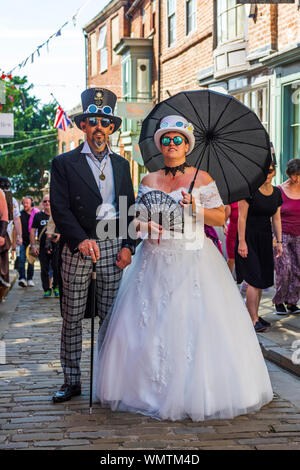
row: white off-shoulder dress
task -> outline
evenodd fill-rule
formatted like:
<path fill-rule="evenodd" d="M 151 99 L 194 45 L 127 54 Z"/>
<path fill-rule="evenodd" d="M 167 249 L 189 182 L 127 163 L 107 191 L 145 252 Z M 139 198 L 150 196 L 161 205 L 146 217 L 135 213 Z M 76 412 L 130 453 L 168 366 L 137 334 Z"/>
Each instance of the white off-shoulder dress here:
<path fill-rule="evenodd" d="M 225 261 L 211 240 L 205 237 L 199 245 L 185 249 L 190 240 L 162 239 L 158 245 L 157 240 L 145 239 L 138 247 L 131 265 L 125 270 L 115 302 L 104 326 L 106 333 L 95 361 L 94 398 L 115 410 L 136 412 L 160 419 L 180 420 L 188 417 L 195 421 L 220 418 L 230 418 L 255 411 L 272 400 L 273 394 L 267 369 L 250 317 Z M 222 203 L 216 186 L 214 182 L 194 190 L 193 194 L 200 205 L 207 208 L 219 207 Z M 182 197 L 181 188 L 168 194 L 178 202 Z M 140 185 L 139 196 L 153 190 L 146 186 Z"/>

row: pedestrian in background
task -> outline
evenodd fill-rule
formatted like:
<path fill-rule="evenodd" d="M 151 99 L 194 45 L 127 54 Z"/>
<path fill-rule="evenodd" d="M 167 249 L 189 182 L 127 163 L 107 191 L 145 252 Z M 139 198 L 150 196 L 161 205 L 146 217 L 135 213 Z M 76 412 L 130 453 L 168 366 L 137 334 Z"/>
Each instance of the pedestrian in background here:
<path fill-rule="evenodd" d="M 8 209 L 6 200 L 4 192 L 0 188 L 0 300 L 5 296 L 5 292 L 10 285 L 9 280 L 9 268 L 8 251 L 11 245 L 9 237 L 7 233 L 8 219 Z"/>
<path fill-rule="evenodd" d="M 244 279 L 248 284 L 246 295 L 246 305 L 249 312 L 256 332 L 264 331 L 270 324 L 262 318 L 258 316 L 258 311 L 263 289 L 273 286 L 274 282 L 274 271 L 273 248 L 271 221 L 276 238 L 276 256 L 281 256 L 282 252 L 280 209 L 282 202 L 282 198 L 280 190 L 276 187 L 272 187 L 272 180 L 275 175 L 275 160 L 270 166 L 267 178 L 264 184 L 254 193 L 253 197 L 238 202 L 238 238 L 236 243 L 235 262 L 237 281 L 239 285 Z"/>
<path fill-rule="evenodd" d="M 22 236 L 22 244 L 20 247 L 20 256 L 18 264 L 19 278 L 19 284 L 21 287 L 34 286 L 33 276 L 34 274 L 34 265 L 28 262 L 27 273 L 27 277 L 25 274 L 26 253 L 26 249 L 30 242 L 30 232 L 32 223 L 34 216 L 40 210 L 34 208 L 34 204 L 33 200 L 31 196 L 24 196 L 22 203 L 24 208 L 21 212 Z"/>
<path fill-rule="evenodd" d="M 47 226 L 46 233 L 45 249 L 51 257 L 52 277 L 55 279 L 59 279 L 59 245 L 60 235 L 56 226 L 55 225 L 52 215 L 50 215 Z M 59 285 L 55 288 L 54 293 L 55 297 L 59 297 L 60 295 Z M 51 213 L 51 209 L 50 212 Z M 51 279 L 51 275 L 50 276 Z"/>
<path fill-rule="evenodd" d="M 204 224 L 204 230 L 206 237 L 207 237 L 212 240 L 214 244 L 218 249 L 223 256 L 222 246 L 221 242 L 219 239 L 218 234 L 214 227 Z"/>
<path fill-rule="evenodd" d="M 51 214 L 50 209 L 50 196 L 48 194 L 44 196 L 42 203 L 43 209 L 34 215 L 34 216 L 30 233 L 30 242 L 32 254 L 39 257 L 41 269 L 41 280 L 45 298 L 51 297 L 52 291 L 50 284 L 49 275 L 52 259 L 52 254 L 48 253 L 48 249 L 46 247 L 46 234 L 47 224 Z M 55 296 L 59 297 L 59 284 L 57 272 L 57 269 L 53 269 L 53 289 Z M 37 246 L 36 241 L 37 236 L 39 240 L 39 246 Z"/>
<path fill-rule="evenodd" d="M 236 202 L 225 206 L 225 221 L 224 232 L 226 236 L 226 244 L 227 260 L 227 264 L 232 274 L 235 264 L 235 244 L 237 235 L 238 227 L 238 202 Z M 226 222 L 229 218 L 229 224 L 226 226 Z"/>
<path fill-rule="evenodd" d="M 8 224 L 7 231 L 9 235 L 12 245 L 12 249 L 11 247 L 12 252 L 16 252 L 16 245 L 18 246 L 22 245 L 22 228 L 20 216 L 20 211 L 18 202 L 13 196 L 11 192 L 11 186 L 10 181 L 7 177 L 3 176 L 4 177 L 0 177 L 0 187 L 4 192 L 8 208 Z"/>
<path fill-rule="evenodd" d="M 275 281 L 276 292 L 273 301 L 277 314 L 282 315 L 300 313 L 300 309 L 297 305 L 300 295 L 300 158 L 291 160 L 287 163 L 286 172 L 288 179 L 279 186 L 283 201 L 281 208 L 282 238 L 283 254 L 280 258 L 274 257 L 276 274 Z"/>

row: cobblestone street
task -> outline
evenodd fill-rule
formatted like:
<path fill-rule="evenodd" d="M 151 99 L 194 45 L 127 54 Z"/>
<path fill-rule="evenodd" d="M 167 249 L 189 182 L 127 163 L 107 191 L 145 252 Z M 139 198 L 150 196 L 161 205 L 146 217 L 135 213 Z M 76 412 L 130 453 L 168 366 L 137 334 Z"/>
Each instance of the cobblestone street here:
<path fill-rule="evenodd" d="M 0 308 L 0 331 L 6 346 L 6 364 L 0 365 L 0 449 L 95 449 L 99 450 L 158 449 L 207 449 L 211 450 L 248 449 L 300 449 L 300 379 L 280 369 L 274 364 L 268 363 L 275 394 L 274 401 L 258 412 L 230 420 L 209 421 L 197 423 L 186 420 L 181 422 L 157 421 L 143 416 L 126 413 L 112 412 L 94 403 L 93 415 L 89 415 L 89 320 L 84 320 L 84 334 L 82 368 L 83 395 L 63 404 L 52 404 L 51 397 L 63 381 L 59 358 L 61 319 L 59 309 L 59 300 L 54 298 L 43 299 L 38 280 L 40 272 L 36 272 L 35 277 L 36 287 L 23 289 L 16 284 Z"/>

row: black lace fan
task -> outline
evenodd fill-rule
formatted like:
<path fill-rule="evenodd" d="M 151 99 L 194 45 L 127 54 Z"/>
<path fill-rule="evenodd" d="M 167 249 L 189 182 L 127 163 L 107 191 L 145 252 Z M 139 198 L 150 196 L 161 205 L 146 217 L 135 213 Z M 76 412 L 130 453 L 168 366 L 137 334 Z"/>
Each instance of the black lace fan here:
<path fill-rule="evenodd" d="M 184 231 L 184 223 L 182 207 L 169 195 L 159 190 L 152 190 L 137 198 L 136 202 L 137 210 L 137 217 L 142 221 L 146 222 L 153 221 L 161 225 L 164 230 L 182 232 Z"/>

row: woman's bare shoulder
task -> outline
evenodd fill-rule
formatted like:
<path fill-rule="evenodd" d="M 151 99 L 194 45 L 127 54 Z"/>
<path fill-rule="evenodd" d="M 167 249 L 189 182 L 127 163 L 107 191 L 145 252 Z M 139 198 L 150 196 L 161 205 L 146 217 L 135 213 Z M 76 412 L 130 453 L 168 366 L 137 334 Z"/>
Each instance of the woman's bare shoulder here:
<path fill-rule="evenodd" d="M 141 181 L 141 184 L 151 187 L 151 186 L 155 185 L 158 175 L 161 172 L 159 171 L 155 171 L 157 172 L 150 173 L 144 176 Z"/>
<path fill-rule="evenodd" d="M 214 181 L 212 177 L 205 171 L 199 170 L 199 171 L 196 178 L 196 187 L 203 186 L 205 186 Z"/>

